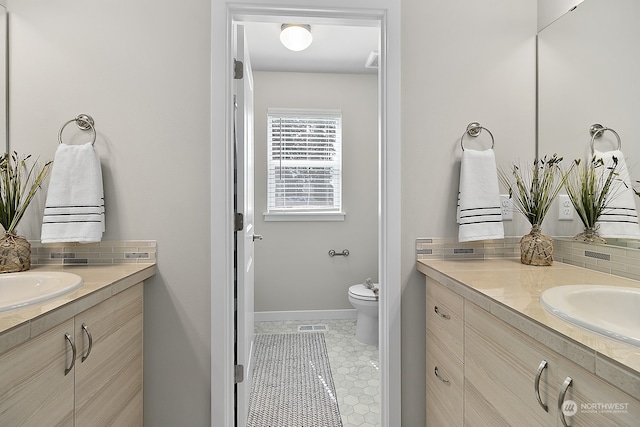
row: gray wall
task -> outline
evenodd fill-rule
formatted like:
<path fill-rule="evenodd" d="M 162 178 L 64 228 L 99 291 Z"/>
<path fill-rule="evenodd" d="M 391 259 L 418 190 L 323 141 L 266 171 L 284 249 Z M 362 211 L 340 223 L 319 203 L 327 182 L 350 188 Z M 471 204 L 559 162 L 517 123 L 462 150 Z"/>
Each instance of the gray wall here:
<path fill-rule="evenodd" d="M 145 419 L 148 426 L 209 425 L 210 413 L 210 319 L 209 198 L 210 154 L 210 1 L 196 0 L 181 3 L 145 0 L 103 2 L 88 0 L 80 4 L 64 1 L 8 0 L 12 28 L 11 51 L 11 147 L 50 159 L 55 151 L 58 130 L 63 123 L 82 111 L 94 115 L 99 133 L 97 148 L 104 164 L 107 207 L 107 240 L 132 239 L 158 239 L 158 272 L 145 289 Z M 424 236 L 447 237 L 458 235 L 454 217 L 459 167 L 459 138 L 469 121 L 477 120 L 494 132 L 499 163 L 511 162 L 514 158 L 531 159 L 534 154 L 535 62 L 536 0 L 447 1 L 403 0 L 402 5 L 402 252 L 402 368 L 403 426 L 424 426 L 424 280 L 415 269 L 415 238 Z M 33 239 L 39 233 L 29 230 Z"/>
<path fill-rule="evenodd" d="M 22 153 L 31 153 L 45 159 L 52 158 L 57 145 L 57 135 L 61 125 L 82 112 L 95 117 L 98 136 L 96 147 L 103 165 L 106 205 L 106 240 L 154 239 L 158 241 L 158 274 L 145 285 L 145 423 L 150 426 L 208 426 L 210 418 L 210 183 L 210 0 L 193 0 L 179 4 L 164 0 L 65 1 L 9 0 L 11 53 L 11 147 Z M 28 228 L 29 238 L 39 239 L 39 226 Z M 70 124 L 65 130 L 65 136 L 71 139 L 75 131 Z"/>
<path fill-rule="evenodd" d="M 425 291 L 424 276 L 415 270 L 415 238 L 420 237 L 457 237 L 455 218 L 460 152 L 459 139 L 469 122 L 478 121 L 492 131 L 495 137 L 495 150 L 498 164 L 509 164 L 513 159 L 532 160 L 534 155 L 535 117 L 535 58 L 536 0 L 489 0 L 480 2 L 459 0 L 440 2 L 415 0 L 402 2 L 402 318 L 402 424 L 407 427 L 424 426 L 425 378 Z M 506 230 L 508 236 L 518 232 Z"/>
<path fill-rule="evenodd" d="M 254 72 L 255 102 L 255 223 L 256 233 L 265 237 L 255 245 L 255 311 L 326 310 L 352 308 L 347 299 L 347 289 L 351 284 L 362 283 L 368 276 L 377 281 L 378 156 L 377 76 L 360 74 L 327 74 Z M 266 212 L 267 168 L 267 125 L 266 116 L 268 108 L 297 108 L 340 109 L 343 115 L 343 210 L 346 214 L 344 221 L 304 222 L 265 222 L 262 214 Z M 351 252 L 348 257 L 328 257 L 328 250 L 333 249 L 339 252 L 346 248 Z"/>

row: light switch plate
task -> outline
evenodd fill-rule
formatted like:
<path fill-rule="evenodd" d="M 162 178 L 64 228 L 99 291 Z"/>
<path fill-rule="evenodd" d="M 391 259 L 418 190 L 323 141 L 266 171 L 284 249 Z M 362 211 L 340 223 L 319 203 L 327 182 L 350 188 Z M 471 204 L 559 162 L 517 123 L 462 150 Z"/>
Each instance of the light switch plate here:
<path fill-rule="evenodd" d="M 568 195 L 558 195 L 559 215 L 559 220 L 564 221 L 572 221 L 574 218 L 574 208 L 570 200 Z"/>
<path fill-rule="evenodd" d="M 508 195 L 500 195 L 500 200 L 502 216 L 502 220 L 505 221 L 512 221 L 513 219 L 513 207 L 512 202 Z"/>

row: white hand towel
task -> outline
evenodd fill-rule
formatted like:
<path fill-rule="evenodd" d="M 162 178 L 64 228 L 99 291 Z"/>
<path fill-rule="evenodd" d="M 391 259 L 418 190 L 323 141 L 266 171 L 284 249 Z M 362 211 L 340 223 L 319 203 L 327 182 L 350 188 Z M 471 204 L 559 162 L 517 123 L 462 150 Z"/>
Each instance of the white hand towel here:
<path fill-rule="evenodd" d="M 490 149 L 482 151 L 467 149 L 462 151 L 457 219 L 459 226 L 459 235 L 458 240 L 462 242 L 491 239 L 504 239 L 504 228 L 502 220 L 496 164 L 494 151 Z"/>
<path fill-rule="evenodd" d="M 41 236 L 42 243 L 66 242 L 75 242 L 88 243 L 101 241 L 105 223 L 103 185 L 100 160 L 91 142 L 83 145 L 74 145 L 60 144 L 55 154 L 46 201 Z"/>
<path fill-rule="evenodd" d="M 619 150 L 604 152 L 600 152 L 596 150 L 594 152 L 595 157 L 603 160 L 605 168 L 600 168 L 603 174 L 608 174 L 609 168 L 614 166 L 613 156 L 617 159 L 617 166 L 616 168 L 617 176 L 614 183 L 611 188 L 611 194 L 609 205 L 597 221 L 598 233 L 601 237 L 608 238 L 640 238 L 640 228 L 633 189 L 623 153 Z"/>

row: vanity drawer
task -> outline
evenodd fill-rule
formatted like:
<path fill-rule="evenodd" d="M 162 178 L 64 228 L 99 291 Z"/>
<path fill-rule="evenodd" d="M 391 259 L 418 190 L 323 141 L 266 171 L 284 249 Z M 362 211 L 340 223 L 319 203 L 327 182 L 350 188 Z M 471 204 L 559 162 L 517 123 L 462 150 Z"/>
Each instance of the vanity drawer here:
<path fill-rule="evenodd" d="M 463 319 L 464 299 L 436 281 L 428 278 L 426 288 L 426 306 L 427 310 L 426 319 L 426 325 L 427 331 L 432 333 L 459 361 L 463 361 L 463 344 L 464 324 Z"/>
<path fill-rule="evenodd" d="M 427 330 L 426 398 L 427 402 L 426 408 L 427 426 L 462 426 L 464 405 L 463 396 L 464 374 L 462 361 L 455 358 L 431 332 Z"/>

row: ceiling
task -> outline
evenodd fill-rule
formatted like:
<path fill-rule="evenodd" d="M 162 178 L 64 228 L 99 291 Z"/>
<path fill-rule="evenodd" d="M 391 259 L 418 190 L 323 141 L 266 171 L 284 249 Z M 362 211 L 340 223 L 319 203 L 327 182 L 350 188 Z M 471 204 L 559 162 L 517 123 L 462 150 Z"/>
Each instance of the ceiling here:
<path fill-rule="evenodd" d="M 310 47 L 303 51 L 297 52 L 290 51 L 281 44 L 279 39 L 281 23 L 267 22 L 243 22 L 253 70 L 258 71 L 338 73 L 376 74 L 378 69 L 364 67 L 371 53 L 379 51 L 379 27 L 341 25 L 311 24 L 311 30 L 313 41 Z"/>

